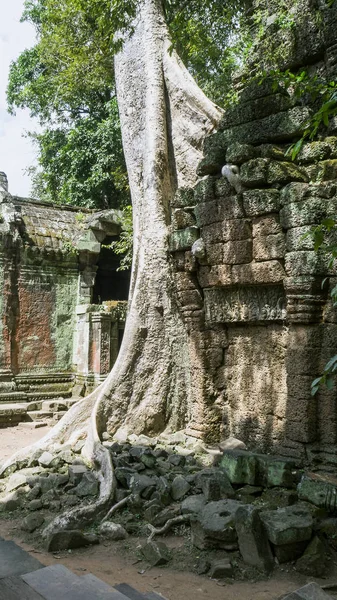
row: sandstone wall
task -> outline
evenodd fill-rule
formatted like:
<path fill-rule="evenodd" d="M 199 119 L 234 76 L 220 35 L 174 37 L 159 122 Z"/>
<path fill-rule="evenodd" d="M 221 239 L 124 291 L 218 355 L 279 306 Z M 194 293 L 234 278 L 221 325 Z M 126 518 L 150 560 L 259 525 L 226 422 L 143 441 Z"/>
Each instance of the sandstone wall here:
<path fill-rule="evenodd" d="M 329 270 L 327 257 L 315 253 L 312 238 L 302 236 L 328 216 L 337 217 L 337 118 L 331 119 L 328 128 L 323 127 L 315 141 L 306 143 L 294 162 L 285 154 L 290 144 L 300 138 L 314 109 L 307 96 L 300 99 L 274 83 L 271 77 L 254 79 L 247 74 L 236 83 L 240 89 L 240 102 L 226 112 L 219 131 L 204 141 L 204 158 L 198 168 L 200 180 L 193 190 L 179 190 L 172 205 L 171 251 L 175 262 L 176 277 L 184 319 L 198 324 L 190 334 L 198 348 L 209 379 L 200 418 L 195 427 L 195 434 L 211 439 L 232 435 L 238 436 L 257 449 L 278 451 L 308 461 L 334 464 L 337 429 L 336 391 L 323 391 L 313 399 L 310 392 L 311 381 L 320 374 L 328 358 L 337 352 L 336 313 L 327 294 L 335 281 L 335 270 Z M 336 43 L 337 7 L 310 0 L 303 0 L 292 6 L 292 27 L 275 30 L 277 6 L 269 3 L 264 17 L 267 23 L 265 36 L 252 51 L 251 66 L 253 72 L 259 60 L 266 69 L 307 67 L 313 73 L 330 79 L 337 74 L 337 47 Z M 275 45 L 275 39 L 282 47 L 282 53 L 274 53 L 276 64 L 270 64 L 266 47 Z M 266 6 L 266 2 L 255 2 L 255 10 L 261 5 Z M 225 164 L 228 177 L 220 175 Z"/>

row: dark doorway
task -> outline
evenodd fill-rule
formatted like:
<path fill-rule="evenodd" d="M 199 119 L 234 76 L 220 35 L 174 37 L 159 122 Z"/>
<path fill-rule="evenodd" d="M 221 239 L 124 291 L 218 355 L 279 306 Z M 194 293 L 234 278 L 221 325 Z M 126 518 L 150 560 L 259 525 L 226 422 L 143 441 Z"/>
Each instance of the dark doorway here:
<path fill-rule="evenodd" d="M 102 246 L 97 264 L 98 267 L 93 290 L 93 304 L 100 304 L 105 301 L 124 301 L 128 299 L 130 279 L 130 270 L 120 271 L 117 270 L 120 264 L 120 257 L 114 253 L 111 249 L 106 247 L 117 238 L 108 237 L 104 240 Z"/>

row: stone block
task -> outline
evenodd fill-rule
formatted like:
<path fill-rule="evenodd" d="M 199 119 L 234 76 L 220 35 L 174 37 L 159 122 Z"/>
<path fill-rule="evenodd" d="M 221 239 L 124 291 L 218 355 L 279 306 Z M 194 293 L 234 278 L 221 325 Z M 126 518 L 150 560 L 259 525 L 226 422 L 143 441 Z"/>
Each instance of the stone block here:
<path fill-rule="evenodd" d="M 215 182 L 219 180 L 214 177 L 209 176 L 204 178 L 196 184 L 193 189 L 194 197 L 194 205 L 204 202 L 208 202 L 215 199 Z"/>
<path fill-rule="evenodd" d="M 286 245 L 285 241 L 285 237 L 283 233 L 278 233 L 280 234 L 264 236 L 256 237 L 253 242 L 253 256 L 254 260 L 259 261 L 266 261 L 274 259 L 280 259 L 284 258 Z"/>
<path fill-rule="evenodd" d="M 240 202 L 237 196 L 228 196 L 212 201 L 198 204 L 195 209 L 195 213 L 197 222 L 197 225 L 202 227 L 210 224 L 225 220 L 237 219 L 244 218 L 244 213 Z"/>
<path fill-rule="evenodd" d="M 241 502 L 233 500 L 220 500 L 220 501 L 208 503 L 202 510 L 198 518 L 202 529 L 206 537 L 221 543 L 224 544 L 232 544 L 237 542 L 237 535 L 235 527 L 235 516 L 238 509 L 242 506 Z"/>
<path fill-rule="evenodd" d="M 216 132 L 216 133 L 208 136 L 204 139 L 203 148 L 204 158 L 199 165 L 197 171 L 198 175 L 205 175 L 219 172 L 221 170 L 221 166 L 225 163 L 227 144 L 221 132 Z"/>
<path fill-rule="evenodd" d="M 274 561 L 268 539 L 259 515 L 259 510 L 255 507 L 251 505 L 246 505 L 239 508 L 235 516 L 235 525 L 238 537 L 239 549 L 245 563 L 261 570 L 269 572 L 273 569 Z"/>
<path fill-rule="evenodd" d="M 115 541 L 127 539 L 128 535 L 123 526 L 117 523 L 110 521 L 106 521 L 100 525 L 99 530 L 100 535 L 104 538 Z"/>
<path fill-rule="evenodd" d="M 253 159 L 243 164 L 240 170 L 240 179 L 242 184 L 247 187 L 252 187 L 252 188 L 265 185 L 267 184 L 268 170 L 268 159 L 256 158 L 258 159 Z"/>
<path fill-rule="evenodd" d="M 232 266 L 232 284 L 251 284 L 274 283 L 282 282 L 286 274 L 282 265 L 278 260 L 271 260 L 269 261 Z"/>
<path fill-rule="evenodd" d="M 221 127 L 225 128 L 246 123 L 269 116 L 288 109 L 292 107 L 293 105 L 291 98 L 282 94 L 273 93 L 263 98 L 263 102 L 259 99 L 253 99 L 233 106 L 226 110 L 221 122 Z"/>
<path fill-rule="evenodd" d="M 286 229 L 301 227 L 307 225 L 319 225 L 329 212 L 330 208 L 322 199 L 309 198 L 308 200 L 286 204 L 280 211 L 280 221 L 283 228 Z"/>
<path fill-rule="evenodd" d="M 187 494 L 190 489 L 190 485 L 184 477 L 180 475 L 178 475 L 173 479 L 171 487 L 171 495 L 174 501 L 180 500 L 181 499 Z"/>
<path fill-rule="evenodd" d="M 222 243 L 214 243 L 210 245 L 206 245 L 206 258 L 207 264 L 211 266 L 216 265 L 220 265 L 224 262 L 223 258 L 224 254 L 224 244 Z"/>
<path fill-rule="evenodd" d="M 207 482 L 211 481 L 215 481 L 218 485 L 222 496 L 228 498 L 235 498 L 235 492 L 226 473 L 223 469 L 217 468 L 207 468 L 198 472 L 196 475 L 194 484 L 196 488 L 201 490 L 204 492 Z"/>
<path fill-rule="evenodd" d="M 31 533 L 41 526 L 44 522 L 45 520 L 43 516 L 39 514 L 28 514 L 24 519 L 22 523 L 22 529 Z"/>
<path fill-rule="evenodd" d="M 210 579 L 221 579 L 233 576 L 233 568 L 229 558 L 225 558 L 225 559 L 211 563 L 209 574 Z"/>
<path fill-rule="evenodd" d="M 306 548 L 308 544 L 308 541 L 299 542 L 281 545 L 276 545 L 276 546 L 272 544 L 273 551 L 277 560 L 279 564 L 285 563 L 292 562 L 296 560 L 301 557 Z"/>
<path fill-rule="evenodd" d="M 195 203 L 193 190 L 189 188 L 179 188 L 176 193 L 172 201 L 171 202 L 171 207 L 176 208 L 193 207 Z"/>
<path fill-rule="evenodd" d="M 313 523 L 313 519 L 311 511 L 304 507 L 295 505 L 276 510 L 268 511 L 262 511 L 260 515 L 266 531 L 269 540 L 277 546 L 310 540 L 312 533 Z"/>
<path fill-rule="evenodd" d="M 191 274 L 181 272 L 175 274 L 175 278 L 177 289 L 178 291 L 195 290 L 197 284 L 195 276 Z"/>
<path fill-rule="evenodd" d="M 193 495 L 188 497 L 184 499 L 181 505 L 181 514 L 199 514 L 204 507 L 206 502 L 205 498 L 203 494 Z"/>
<path fill-rule="evenodd" d="M 257 147 L 256 146 L 256 151 L 261 158 L 267 158 L 276 160 L 280 161 L 288 159 L 285 155 L 285 148 L 278 146 L 274 144 L 263 144 Z"/>
<path fill-rule="evenodd" d="M 258 144 L 272 142 L 284 142 L 291 140 L 295 137 L 301 137 L 312 114 L 311 108 L 303 107 L 296 107 L 289 110 L 244 124 L 223 130 L 224 141 L 229 145 L 234 142 L 250 144 Z"/>
<path fill-rule="evenodd" d="M 308 235 L 312 232 L 312 227 L 309 225 L 300 227 L 296 227 L 288 230 L 286 234 L 286 246 L 287 252 L 293 252 L 306 250 L 313 251 L 314 249 L 314 240 L 312 235 Z"/>
<path fill-rule="evenodd" d="M 327 565 L 327 549 L 322 541 L 316 536 L 315 536 L 306 549 L 302 557 L 297 560 L 296 565 L 296 570 L 306 575 L 317 577 L 322 577 L 326 571 Z"/>
<path fill-rule="evenodd" d="M 292 162 L 285 162 L 275 161 L 271 160 L 268 166 L 267 175 L 267 183 L 270 185 L 280 184 L 285 185 L 290 182 L 307 182 L 308 180 L 307 174 Z"/>
<path fill-rule="evenodd" d="M 285 259 L 285 268 L 287 276 L 312 275 L 325 275 L 327 272 L 328 264 L 328 258 L 321 255 L 314 251 L 298 251 L 294 252 L 287 252 Z"/>
<path fill-rule="evenodd" d="M 271 214 L 267 216 L 263 216 L 253 219 L 252 224 L 252 231 L 253 239 L 260 236 L 275 235 L 282 233 L 282 227 L 279 221 L 279 214 Z"/>
<path fill-rule="evenodd" d="M 322 161 L 330 157 L 331 152 L 331 148 L 328 142 L 314 141 L 316 142 L 307 143 L 303 144 L 302 148 L 297 156 L 297 160 L 299 164 L 307 164 L 315 162 Z"/>
<path fill-rule="evenodd" d="M 337 509 L 337 478 L 332 475 L 316 473 L 305 473 L 302 478 L 298 486 L 298 491 L 299 499 L 307 501 L 318 507 L 327 509 L 330 512 L 334 513 Z"/>
<path fill-rule="evenodd" d="M 178 293 L 178 299 L 181 305 L 185 307 L 190 306 L 188 307 L 193 307 L 193 311 L 197 308 L 202 308 L 203 304 L 203 300 L 201 294 L 199 290 L 186 290 L 188 291 Z"/>
<path fill-rule="evenodd" d="M 86 534 L 78 530 L 66 530 L 52 533 L 49 537 L 47 541 L 47 552 L 56 552 L 64 550 L 73 549 L 88 546 L 92 544 L 98 544 L 99 542 L 98 537 L 92 534 Z"/>
<path fill-rule="evenodd" d="M 280 207 L 280 192 L 275 189 L 256 189 L 243 192 L 243 201 L 245 213 L 249 217 L 255 217 L 266 214 L 279 211 Z"/>
<path fill-rule="evenodd" d="M 93 472 L 89 472 L 84 474 L 80 482 L 75 489 L 74 492 L 77 496 L 83 497 L 90 496 L 94 496 L 98 494 L 99 487 L 97 479 Z"/>
<path fill-rule="evenodd" d="M 332 600 L 332 596 L 328 595 L 317 583 L 309 583 L 301 588 L 289 594 L 282 599 L 284 600 Z"/>
<path fill-rule="evenodd" d="M 257 483 L 266 487 L 273 487 L 294 488 L 298 480 L 296 464 L 293 460 L 280 457 L 267 455 L 256 455 L 257 465 L 258 473 L 257 471 L 256 483 Z"/>
<path fill-rule="evenodd" d="M 251 238 L 251 233 L 252 229 L 250 220 L 244 219 L 233 219 L 231 220 L 226 220 L 209 225 L 203 227 L 201 235 L 207 246 L 218 242 L 223 242 L 245 240 Z"/>
<path fill-rule="evenodd" d="M 149 562 L 152 567 L 164 565 L 168 563 L 170 559 L 170 554 L 168 549 L 166 545 L 162 542 L 156 542 L 152 540 L 145 543 L 142 547 L 142 552 L 146 560 Z"/>
<path fill-rule="evenodd" d="M 205 267 L 201 267 L 198 272 L 198 277 L 199 283 L 202 288 L 206 288 L 216 286 L 230 285 L 232 281 L 231 274 L 231 265 L 217 265 L 219 266 Z"/>
<path fill-rule="evenodd" d="M 254 485 L 256 481 L 257 471 L 257 463 L 255 455 L 242 450 L 225 450 L 218 464 L 223 468 L 232 484 L 247 484 Z"/>
<path fill-rule="evenodd" d="M 177 230 L 184 229 L 191 226 L 195 225 L 196 221 L 195 217 L 192 210 L 185 210 L 181 208 L 173 209 L 172 218 L 172 225 L 173 229 Z"/>
<path fill-rule="evenodd" d="M 232 164 L 239 165 L 252 159 L 256 157 L 257 153 L 255 147 L 251 145 L 247 144 L 234 143 L 230 145 L 227 149 L 226 158 L 226 163 Z"/>
<path fill-rule="evenodd" d="M 330 160 L 326 160 L 313 165 L 308 166 L 306 170 L 311 181 L 317 181 L 319 182 L 331 180 L 337 180 L 337 159 L 332 159 Z"/>
<path fill-rule="evenodd" d="M 199 229 L 194 226 L 172 232 L 170 238 L 170 248 L 171 252 L 186 250 L 191 248 L 193 244 L 199 237 Z"/>
<path fill-rule="evenodd" d="M 214 188 L 215 198 L 224 198 L 233 194 L 233 189 L 227 178 L 222 176 L 223 177 L 217 178 L 216 177 L 214 184 Z"/>
<path fill-rule="evenodd" d="M 223 249 L 223 257 L 222 259 L 224 264 L 240 264 L 247 263 L 251 262 L 252 258 L 252 240 L 244 240 L 242 241 L 232 241 L 224 244 Z"/>

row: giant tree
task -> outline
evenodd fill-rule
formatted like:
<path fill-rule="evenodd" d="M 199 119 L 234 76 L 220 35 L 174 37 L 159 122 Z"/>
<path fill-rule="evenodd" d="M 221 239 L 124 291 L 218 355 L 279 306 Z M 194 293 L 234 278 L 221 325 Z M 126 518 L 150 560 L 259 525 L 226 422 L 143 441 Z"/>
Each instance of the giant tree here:
<path fill-rule="evenodd" d="M 114 497 L 114 478 L 110 455 L 100 441 L 103 431 L 156 435 L 161 432 L 185 428 L 193 418 L 200 397 L 204 392 L 204 384 L 198 359 L 190 346 L 188 332 L 181 313 L 176 291 L 174 272 L 169 250 L 170 203 L 178 187 L 193 186 L 196 180 L 196 167 L 201 155 L 203 138 L 217 127 L 223 111 L 206 97 L 182 63 L 172 45 L 161 0 L 140 0 L 131 27 L 131 34 L 124 31 L 116 34 L 118 49 L 115 56 L 115 73 L 124 149 L 133 204 L 134 224 L 134 252 L 128 314 L 124 338 L 118 359 L 106 381 L 89 396 L 78 402 L 45 438 L 29 450 L 30 454 L 37 450 L 53 448 L 55 444 L 72 444 L 81 438 L 86 440 L 82 453 L 92 464 L 100 481 L 100 495 L 97 502 L 83 508 L 73 510 L 59 517 L 47 528 L 70 528 L 81 522 L 88 522 L 99 513 L 104 514 Z M 2 472 L 16 459 L 26 459 L 28 451 L 23 451 L 3 467 Z"/>

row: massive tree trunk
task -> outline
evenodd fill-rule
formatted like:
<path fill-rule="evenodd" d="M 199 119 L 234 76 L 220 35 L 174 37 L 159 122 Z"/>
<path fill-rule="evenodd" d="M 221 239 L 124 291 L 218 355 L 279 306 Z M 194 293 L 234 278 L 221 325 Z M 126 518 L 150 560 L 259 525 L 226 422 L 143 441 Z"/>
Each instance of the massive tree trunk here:
<path fill-rule="evenodd" d="M 174 52 L 170 51 L 170 41 L 162 10 L 161 0 L 143 0 L 140 4 L 132 36 L 125 40 L 121 51 L 116 57 L 115 69 L 124 148 L 131 190 L 134 216 L 134 253 L 128 314 L 124 338 L 118 359 L 107 380 L 92 394 L 78 403 L 42 441 L 31 449 L 51 448 L 56 444 L 73 442 L 80 437 L 86 437 L 84 454 L 95 466 L 101 481 L 100 500 L 91 510 L 75 510 L 58 519 L 57 527 L 69 528 L 83 519 L 90 520 L 94 512 L 105 510 L 114 493 L 112 469 L 109 454 L 99 442 L 102 431 L 155 435 L 166 430 L 172 431 L 184 428 L 192 421 L 200 417 L 200 397 L 204 392 L 204 383 L 196 354 L 192 351 L 187 329 L 180 310 L 173 268 L 169 252 L 170 203 L 178 186 L 190 186 L 195 184 L 197 163 L 200 159 L 203 137 L 215 128 L 221 116 L 221 110 L 205 97 Z"/>

